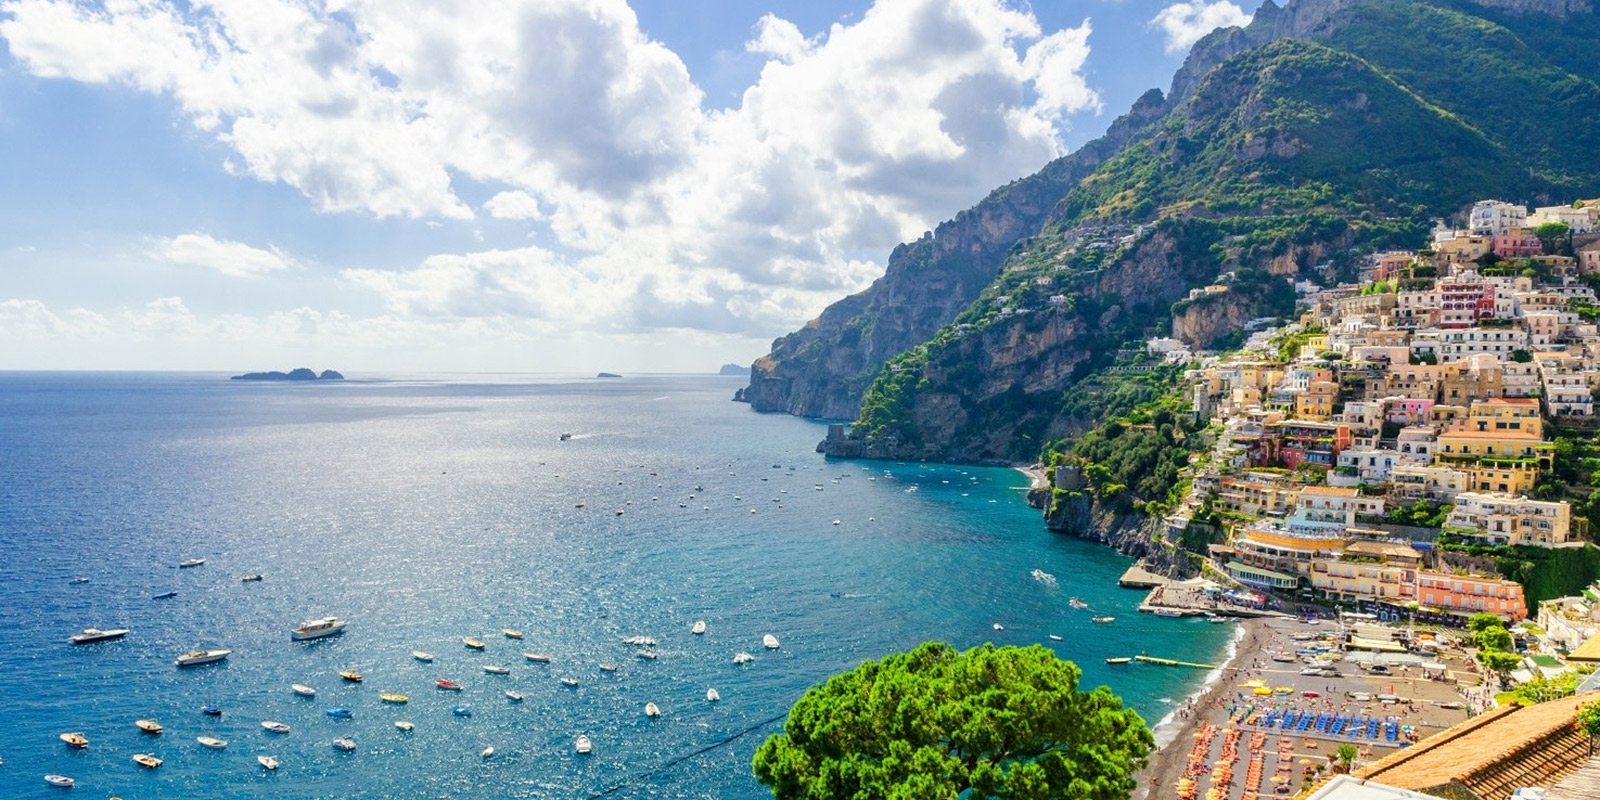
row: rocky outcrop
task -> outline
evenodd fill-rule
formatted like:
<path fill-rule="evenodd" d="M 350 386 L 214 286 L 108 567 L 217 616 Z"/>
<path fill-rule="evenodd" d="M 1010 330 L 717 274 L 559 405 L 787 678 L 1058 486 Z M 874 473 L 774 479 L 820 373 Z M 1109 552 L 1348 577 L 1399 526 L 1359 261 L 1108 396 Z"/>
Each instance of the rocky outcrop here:
<path fill-rule="evenodd" d="M 1192 347 L 1207 348 L 1227 335 L 1243 329 L 1246 324 L 1257 316 L 1252 302 L 1238 293 L 1229 291 L 1218 294 L 1211 294 L 1203 296 L 1175 311 L 1172 320 L 1172 336 Z"/>
<path fill-rule="evenodd" d="M 286 372 L 276 371 L 247 373 L 231 377 L 230 380 L 264 381 L 298 381 L 341 380 L 345 378 L 342 374 L 333 370 L 328 370 L 318 373 L 308 368 L 299 368 Z"/>
<path fill-rule="evenodd" d="M 755 410 L 827 418 L 855 418 L 862 395 L 886 360 L 931 337 L 980 296 L 1018 240 L 1036 235 L 1060 197 L 1166 112 L 1166 104 L 1159 90 L 1151 90 L 1109 128 L 1106 135 L 1053 162 L 1034 175 L 1009 184 L 915 242 L 901 245 L 891 254 L 885 275 L 863 292 L 838 301 L 798 331 L 774 341 L 772 351 L 752 365 L 751 382 L 743 396 Z"/>
<path fill-rule="evenodd" d="M 1296 0 L 1282 7 L 1273 0 L 1265 0 L 1247 26 L 1217 29 L 1201 39 L 1192 47 L 1183 65 L 1175 74 L 1168 98 L 1175 107 L 1192 97 L 1205 77 L 1217 66 L 1239 54 L 1280 39 L 1291 38 L 1304 39 L 1326 34 L 1340 24 L 1339 12 L 1365 0 Z"/>
<path fill-rule="evenodd" d="M 1594 0 L 1471 0 L 1474 4 L 1489 8 L 1508 10 L 1520 14 L 1543 14 L 1563 18 L 1576 14 L 1594 12 L 1597 7 Z"/>
<path fill-rule="evenodd" d="M 1162 540 L 1162 521 L 1114 501 L 1106 503 L 1084 492 L 1058 493 L 1054 503 L 1045 509 L 1044 516 L 1047 528 L 1052 531 L 1103 544 L 1127 556 L 1143 560 L 1150 571 L 1179 579 L 1191 578 L 1198 572 L 1194 558 Z"/>

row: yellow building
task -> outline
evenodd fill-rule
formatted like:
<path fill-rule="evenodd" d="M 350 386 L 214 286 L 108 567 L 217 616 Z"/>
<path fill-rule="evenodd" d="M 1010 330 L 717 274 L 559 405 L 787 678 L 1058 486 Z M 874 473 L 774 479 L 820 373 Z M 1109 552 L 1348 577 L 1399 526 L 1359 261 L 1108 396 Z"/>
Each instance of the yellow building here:
<path fill-rule="evenodd" d="M 1226 565 L 1228 573 L 1243 583 L 1267 589 L 1291 590 L 1299 586 L 1303 577 L 1308 579 L 1314 559 L 1333 557 L 1347 545 L 1347 538 L 1331 532 L 1295 533 L 1265 525 L 1257 525 L 1238 530 L 1233 543 L 1237 558 Z"/>
<path fill-rule="evenodd" d="M 1298 487 L 1256 479 L 1248 475 L 1241 478 L 1229 477 L 1221 480 L 1215 506 L 1219 510 L 1253 517 L 1285 515 L 1294 504 L 1298 494 Z"/>
<path fill-rule="evenodd" d="M 1339 385 L 1331 381 L 1311 381 L 1304 392 L 1296 394 L 1294 411 L 1297 418 L 1318 421 L 1326 421 L 1333 416 L 1333 408 L 1339 394 Z"/>
<path fill-rule="evenodd" d="M 1372 600 L 1399 605 L 1414 601 L 1416 571 L 1421 561 L 1421 554 L 1408 545 L 1365 540 L 1350 542 L 1337 557 L 1314 559 L 1311 575 L 1313 587 L 1332 600 L 1350 602 Z"/>
<path fill-rule="evenodd" d="M 1540 436 L 1525 430 L 1456 430 L 1441 433 L 1438 438 L 1438 448 L 1436 452 L 1439 458 L 1449 461 L 1487 458 L 1500 460 L 1523 459 L 1534 461 L 1540 469 L 1549 469 L 1553 451 L 1553 444 L 1543 441 Z"/>
<path fill-rule="evenodd" d="M 1465 419 L 1453 426 L 1472 431 L 1512 431 L 1527 432 L 1541 439 L 1543 434 L 1543 422 L 1539 400 L 1531 397 L 1495 397 L 1476 400 L 1471 403 L 1469 412 Z"/>
<path fill-rule="evenodd" d="M 1481 459 L 1479 461 L 1466 467 L 1469 477 L 1471 491 L 1480 492 L 1492 492 L 1516 495 L 1530 493 L 1539 477 L 1539 468 L 1535 462 L 1512 459 L 1504 461 Z"/>

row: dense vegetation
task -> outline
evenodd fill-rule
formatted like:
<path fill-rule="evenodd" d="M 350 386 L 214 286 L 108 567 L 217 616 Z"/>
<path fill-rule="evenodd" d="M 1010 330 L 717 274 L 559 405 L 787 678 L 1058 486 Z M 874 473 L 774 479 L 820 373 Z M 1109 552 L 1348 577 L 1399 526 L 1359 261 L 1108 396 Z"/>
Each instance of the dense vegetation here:
<path fill-rule="evenodd" d="M 1124 800 L 1135 787 L 1133 775 L 1144 765 L 1154 740 L 1145 723 L 1106 687 L 1079 691 L 1080 669 L 1041 646 L 1022 648 L 985 645 L 962 653 L 943 643 L 929 642 L 912 651 L 866 662 L 807 691 L 791 710 L 783 732 L 771 736 L 756 751 L 752 769 L 778 800 L 832 798 L 875 800 L 893 798 L 999 800 Z"/>
<path fill-rule="evenodd" d="M 1528 545 L 1505 545 L 1493 546 L 1465 543 L 1447 531 L 1440 536 L 1439 545 L 1444 549 L 1492 559 L 1500 576 L 1522 584 L 1527 608 L 1532 611 L 1544 600 L 1577 595 L 1600 578 L 1600 550 L 1591 544 L 1578 548 L 1555 549 Z"/>

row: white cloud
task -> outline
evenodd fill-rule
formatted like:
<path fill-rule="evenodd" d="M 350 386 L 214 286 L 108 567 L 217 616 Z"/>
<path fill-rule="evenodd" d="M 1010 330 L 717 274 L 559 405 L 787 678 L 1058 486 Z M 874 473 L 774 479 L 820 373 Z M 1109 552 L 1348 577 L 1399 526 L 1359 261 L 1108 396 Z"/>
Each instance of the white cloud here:
<path fill-rule="evenodd" d="M 219 240 L 205 234 L 191 233 L 159 240 L 154 256 L 171 263 L 209 268 L 233 277 L 256 277 L 290 267 L 294 263 L 275 248 L 264 250 L 233 241 Z"/>
<path fill-rule="evenodd" d="M 1193 0 L 1189 2 L 1176 3 L 1161 10 L 1151 22 L 1162 30 L 1166 37 L 1166 50 L 1170 53 L 1180 53 L 1185 51 L 1201 38 L 1217 28 L 1248 25 L 1252 17 L 1235 3 L 1222 0 L 1207 2 L 1203 0 Z"/>
<path fill-rule="evenodd" d="M 105 0 L 96 8 L 64 0 L 0 0 L 0 34 L 16 63 L 36 76 L 121 85 L 172 97 L 193 125 L 232 151 L 224 167 L 241 176 L 295 187 L 319 210 L 449 221 L 469 219 L 475 211 L 458 195 L 464 178 L 495 193 L 480 209 L 494 218 L 529 220 L 552 233 L 550 249 L 441 254 L 410 270 L 348 272 L 345 277 L 407 314 L 460 318 L 517 314 L 610 330 L 687 327 L 775 334 L 872 281 L 889 249 L 977 201 L 993 187 L 1033 171 L 1061 153 L 1063 115 L 1100 109 L 1100 99 L 1082 77 L 1091 25 L 1048 32 L 1009 0 L 879 0 L 858 20 L 809 34 L 770 13 L 756 22 L 747 50 L 771 57 L 735 109 L 709 109 L 678 55 L 646 36 L 625 0 L 463 0 L 415 5 L 376 0 Z M 246 248 L 230 261 L 237 274 L 262 274 L 282 255 Z"/>

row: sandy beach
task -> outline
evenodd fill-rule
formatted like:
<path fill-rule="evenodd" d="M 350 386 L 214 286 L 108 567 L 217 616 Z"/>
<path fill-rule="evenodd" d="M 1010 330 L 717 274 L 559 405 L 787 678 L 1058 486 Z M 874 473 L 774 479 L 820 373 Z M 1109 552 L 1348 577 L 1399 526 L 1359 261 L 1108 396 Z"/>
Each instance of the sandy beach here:
<path fill-rule="evenodd" d="M 1291 636 L 1332 627 L 1308 625 L 1294 619 L 1245 620 L 1231 657 L 1208 677 L 1208 684 L 1156 728 L 1157 745 L 1133 795 L 1134 800 L 1179 798 L 1179 781 L 1187 776 L 1193 781 L 1192 796 L 1204 797 L 1207 788 L 1218 788 L 1223 798 L 1245 800 L 1285 795 L 1273 792 L 1277 780 L 1297 791 L 1305 778 L 1326 765 L 1340 743 L 1354 743 L 1363 754 L 1356 763 L 1381 757 L 1405 741 L 1405 726 L 1411 726 L 1420 739 L 1465 719 L 1467 711 L 1439 705 L 1461 701 L 1454 680 L 1429 680 L 1404 667 L 1389 675 L 1368 674 L 1349 661 L 1336 662 L 1338 677 L 1300 675 L 1304 663 L 1272 661 L 1274 653 L 1292 653 L 1302 645 Z M 1253 679 L 1276 691 L 1264 696 L 1243 685 Z M 1368 695 L 1397 694 L 1403 701 L 1383 703 Z M 1309 717 L 1310 724 L 1285 729 L 1286 721 Z"/>

